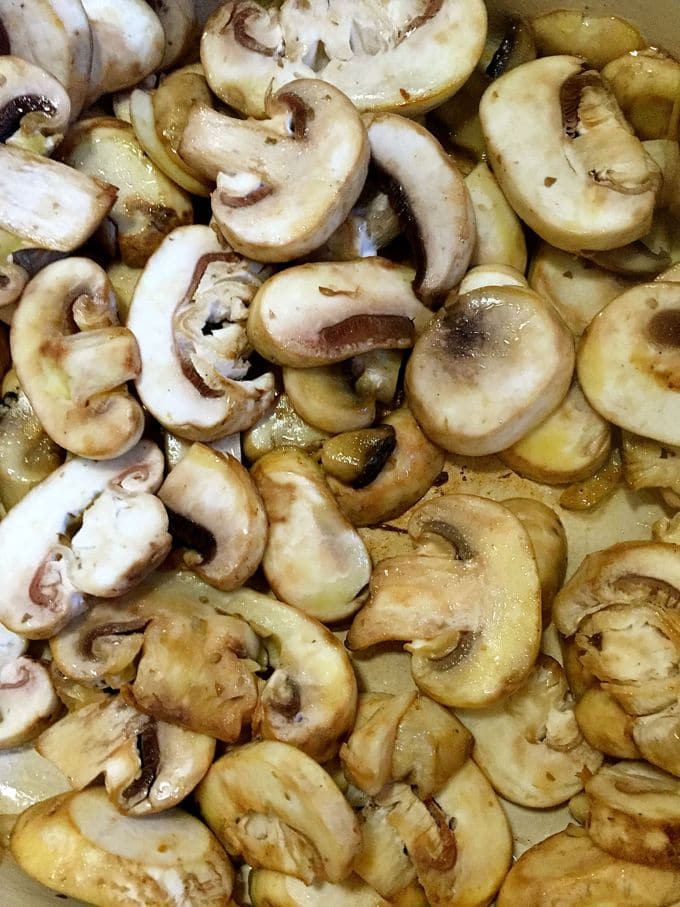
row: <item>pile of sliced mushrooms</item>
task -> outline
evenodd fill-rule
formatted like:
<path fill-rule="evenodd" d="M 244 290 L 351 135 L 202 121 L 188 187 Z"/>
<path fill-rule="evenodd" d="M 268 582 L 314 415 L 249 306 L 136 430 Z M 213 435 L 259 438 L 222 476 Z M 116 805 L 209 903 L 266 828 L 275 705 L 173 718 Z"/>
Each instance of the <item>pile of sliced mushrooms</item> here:
<path fill-rule="evenodd" d="M 0 0 L 0 508 L 0 749 L 62 780 L 5 818 L 10 855 L 27 874 L 55 891 L 99 906 L 410 907 L 669 907 L 680 904 L 680 521 L 680 89 L 680 64 L 621 19 L 557 10 L 490 30 L 483 0 L 227 0 L 205 21 L 191 0 Z M 575 560 L 564 522 L 575 511 L 589 521 L 624 484 L 631 501 L 656 499 L 663 517 L 631 539 Z M 536 817 L 569 803 L 560 829 L 514 860 L 511 804 Z M 462 483 L 494 465 L 524 482 L 524 496 L 472 494 Z M 392 658 L 397 666 L 397 688 L 374 667 Z"/>

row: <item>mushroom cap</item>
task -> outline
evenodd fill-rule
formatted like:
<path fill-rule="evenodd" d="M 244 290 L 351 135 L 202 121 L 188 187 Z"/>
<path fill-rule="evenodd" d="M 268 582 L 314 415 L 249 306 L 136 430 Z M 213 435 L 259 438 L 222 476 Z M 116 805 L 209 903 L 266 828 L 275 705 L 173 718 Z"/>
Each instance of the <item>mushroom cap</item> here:
<path fill-rule="evenodd" d="M 582 58 L 556 55 L 526 63 L 513 69 L 492 83 L 482 98 L 479 111 L 493 171 L 514 210 L 541 238 L 566 251 L 613 249 L 641 238 L 650 230 L 660 172 L 631 130 L 597 72 L 585 72 Z"/>
<path fill-rule="evenodd" d="M 67 127 L 71 112 L 70 98 L 61 83 L 40 67 L 17 57 L 7 55 L 0 57 L 0 75 L 4 80 L 0 85 L 0 140 L 42 154 L 49 154 L 60 140 Z"/>

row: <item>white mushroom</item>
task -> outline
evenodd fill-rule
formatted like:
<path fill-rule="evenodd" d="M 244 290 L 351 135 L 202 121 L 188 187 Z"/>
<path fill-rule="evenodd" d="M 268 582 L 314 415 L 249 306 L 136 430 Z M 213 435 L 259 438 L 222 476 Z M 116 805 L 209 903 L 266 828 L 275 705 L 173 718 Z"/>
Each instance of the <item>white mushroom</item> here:
<path fill-rule="evenodd" d="M 482 161 L 464 179 L 471 199 L 476 225 L 476 240 L 470 263 L 474 266 L 483 265 L 503 264 L 514 268 L 522 273 L 526 270 L 527 258 L 526 243 L 521 223 L 505 197 L 496 179 L 486 163 Z"/>
<path fill-rule="evenodd" d="M 665 444 L 624 431 L 622 437 L 623 468 L 626 484 L 635 491 L 651 488 L 659 489 L 665 503 L 677 510 L 680 503 L 680 448 Z"/>
<path fill-rule="evenodd" d="M 629 759 L 641 758 L 641 753 L 634 738 L 638 730 L 638 721 L 624 711 L 611 694 L 596 683 L 582 694 L 575 705 L 574 714 L 585 739 L 591 746 L 610 756 Z M 664 739 L 673 740 L 672 734 L 663 733 Z M 656 759 L 649 758 L 656 764 Z"/>
<path fill-rule="evenodd" d="M 676 101 L 680 87 L 680 63 L 661 49 L 648 47 L 644 49 L 627 48 L 628 53 L 624 50 L 603 69 L 602 76 L 606 80 L 628 120 L 642 139 L 672 138 L 674 125 L 677 121 Z"/>
<path fill-rule="evenodd" d="M 165 37 L 165 50 L 159 68 L 164 70 L 173 65 L 189 51 L 191 43 L 194 38 L 197 24 L 197 12 L 193 0 L 164 0 L 164 2 L 155 2 L 151 5 L 162 25 Z"/>
<path fill-rule="evenodd" d="M 244 455 L 250 462 L 254 462 L 261 456 L 277 447 L 290 446 L 297 447 L 309 453 L 313 453 L 319 450 L 324 440 L 329 437 L 329 433 L 316 428 L 304 420 L 296 411 L 286 394 L 282 392 L 277 399 L 274 408 L 243 434 L 242 441 Z"/>
<path fill-rule="evenodd" d="M 42 154 L 49 155 L 60 141 L 67 127 L 71 112 L 71 102 L 63 86 L 43 69 L 17 57 L 3 55 L 0 59 L 0 141 Z"/>
<path fill-rule="evenodd" d="M 0 624 L 0 750 L 21 745 L 37 736 L 55 717 L 60 707 L 49 673 L 45 665 L 24 655 L 27 645 L 25 639 Z"/>

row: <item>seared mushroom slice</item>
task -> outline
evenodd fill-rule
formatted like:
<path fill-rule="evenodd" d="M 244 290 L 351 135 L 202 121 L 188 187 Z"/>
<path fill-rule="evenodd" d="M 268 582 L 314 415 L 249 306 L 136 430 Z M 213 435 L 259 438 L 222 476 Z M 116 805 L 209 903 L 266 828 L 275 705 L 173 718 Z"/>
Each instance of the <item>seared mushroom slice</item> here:
<path fill-rule="evenodd" d="M 162 483 L 163 455 L 152 443 L 143 441 L 137 447 L 115 460 L 100 462 L 73 458 L 54 472 L 20 501 L 0 523 L 0 569 L 5 579 L 0 590 L 0 618 L 7 627 L 29 638 L 49 638 L 84 609 L 83 595 L 75 583 L 76 558 L 65 542 L 63 534 L 69 520 L 80 516 L 97 500 L 104 496 L 115 496 L 134 519 L 135 507 L 142 518 L 134 528 L 131 539 L 119 538 L 113 548 L 106 532 L 102 532 L 86 554 L 86 563 L 91 564 L 99 556 L 103 573 L 110 573 L 113 563 L 121 569 L 121 573 L 113 577 L 109 594 L 117 595 L 131 587 L 156 565 L 169 549 L 170 537 L 147 517 L 151 493 Z M 140 549 L 151 551 L 153 555 L 145 565 L 139 564 Z M 117 549 L 119 545 L 128 551 L 127 557 Z M 72 542 L 78 544 L 77 531 Z M 132 575 L 127 572 L 133 564 Z"/>
<path fill-rule="evenodd" d="M 341 882 L 333 883 L 323 881 L 309 885 L 291 876 L 265 869 L 257 869 L 250 872 L 248 886 L 249 896 L 253 907 L 298 907 L 302 904 L 312 907 L 326 907 L 331 904 L 335 907 L 389 907 L 389 903 L 374 890 L 357 876 L 351 876 Z"/>
<path fill-rule="evenodd" d="M 596 683 L 585 691 L 574 707 L 574 714 L 585 739 L 591 746 L 605 754 L 618 758 L 635 759 L 641 757 L 641 753 L 633 738 L 638 728 L 638 721 L 626 713 L 611 694 Z M 656 762 L 655 758 L 649 761 Z"/>
<path fill-rule="evenodd" d="M 285 366 L 306 367 L 336 363 L 376 349 L 409 349 L 433 315 L 417 298 L 411 287 L 414 275 L 412 270 L 377 257 L 348 262 L 307 264 L 288 268 L 268 280 L 258 292 L 250 308 L 248 322 L 248 335 L 255 349 L 268 360 Z"/>
<path fill-rule="evenodd" d="M 189 453 L 193 446 L 192 442 L 174 435 L 170 432 L 164 430 L 163 435 L 164 442 L 163 446 L 168 468 L 172 470 Z M 204 446 L 222 456 L 232 457 L 240 463 L 242 458 L 240 432 L 223 437 Z"/>
<path fill-rule="evenodd" d="M 361 606 L 361 595 L 371 576 L 371 561 L 363 541 L 339 508 L 326 482 L 321 468 L 300 450 L 293 448 L 280 448 L 262 456 L 252 469 L 252 476 L 261 496 L 270 526 L 262 563 L 267 580 L 278 597 L 324 622 L 342 619 L 354 613 Z"/>
<path fill-rule="evenodd" d="M 0 624 L 0 750 L 21 745 L 33 739 L 56 717 L 60 707 L 49 673 L 45 665 L 24 655 L 27 645 L 25 639 Z"/>
<path fill-rule="evenodd" d="M 72 251 L 88 239 L 107 215 L 117 197 L 115 187 L 99 179 L 76 172 L 73 168 L 18 148 L 0 144 L 0 192 L 3 202 L 0 212 L 0 228 L 15 234 L 29 245 L 53 250 Z"/>
<path fill-rule="evenodd" d="M 52 797 L 35 805 L 21 815 L 13 831 L 10 846 L 14 857 L 24 871 L 49 888 L 103 907 L 114 907 L 124 897 L 142 904 L 163 903 L 200 903 L 206 907 L 221 907 L 229 902 L 235 873 L 221 846 L 200 821 L 182 810 L 172 810 L 161 816 L 146 817 L 144 821 L 121 815 L 108 798 L 102 787 Z"/>
<path fill-rule="evenodd" d="M 252 866 L 287 873 L 309 884 L 317 880 L 338 882 L 350 876 L 352 862 L 360 843 L 357 821 L 349 805 L 329 775 L 313 759 L 288 744 L 271 741 L 261 741 L 236 748 L 215 762 L 198 789 L 197 798 L 203 818 L 231 854 L 241 856 Z"/>
<path fill-rule="evenodd" d="M 464 179 L 471 199 L 476 225 L 476 240 L 470 262 L 472 266 L 483 265 L 503 264 L 514 268 L 523 273 L 526 269 L 527 259 L 526 243 L 521 223 L 505 197 L 496 179 L 486 163 L 482 161 Z"/>
<path fill-rule="evenodd" d="M 374 480 L 385 465 L 396 446 L 396 432 L 391 425 L 382 425 L 373 428 L 369 428 L 337 435 L 326 442 L 321 450 L 321 464 L 328 475 L 353 488 L 363 488 Z"/>
<path fill-rule="evenodd" d="M 585 741 L 574 716 L 573 703 L 562 667 L 553 659 L 542 654 L 522 686 L 499 704 L 489 709 L 459 712 L 460 718 L 474 736 L 475 745 L 473 757 L 498 793 L 519 805 L 534 808 L 546 808 L 563 803 L 583 788 L 585 775 L 598 769 L 604 756 Z"/>
<path fill-rule="evenodd" d="M 413 656 L 411 666 L 417 686 L 442 704 L 457 707 L 486 707 L 518 687 L 528 674 L 538 652 L 541 621 L 540 589 L 536 563 L 528 534 L 517 517 L 498 503 L 472 495 L 442 495 L 414 509 L 407 529 L 417 548 L 416 553 L 389 558 L 379 562 L 372 576 L 369 601 L 354 619 L 346 643 L 355 651 L 388 640 L 404 640 Z"/>
<path fill-rule="evenodd" d="M 317 80 L 296 80 L 267 99 L 267 121 L 235 119 L 202 105 L 190 113 L 180 149 L 181 156 L 206 179 L 216 181 L 217 187 L 212 196 L 212 211 L 220 230 L 234 249 L 260 262 L 287 261 L 304 255 L 323 244 L 348 215 L 365 182 L 369 158 L 369 145 L 358 111 L 340 91 Z"/>
<path fill-rule="evenodd" d="M 376 415 L 376 401 L 374 395 L 358 393 L 351 364 L 362 357 L 355 357 L 355 359 L 330 365 L 302 368 L 284 367 L 282 371 L 284 390 L 289 404 L 300 419 L 319 430 L 332 434 L 366 428 L 374 422 Z M 400 354 L 398 351 L 386 350 L 381 352 Z"/>
<path fill-rule="evenodd" d="M 648 867 L 616 858 L 608 854 L 593 843 L 584 829 L 571 825 L 566 830 L 550 837 L 526 851 L 512 867 L 498 895 L 497 907 L 517 907 L 518 903 L 530 907 L 543 907 L 551 903 L 566 907 L 584 907 L 588 905 L 617 904 L 634 904 L 638 907 L 673 907 L 680 897 L 680 871 Z"/>
<path fill-rule="evenodd" d="M 59 150 L 60 158 L 78 171 L 94 176 L 103 177 L 118 187 L 118 197 L 109 215 L 115 229 L 115 242 L 125 263 L 133 267 L 142 267 L 164 238 L 175 228 L 193 222 L 193 210 L 190 197 L 164 174 L 144 153 L 130 124 L 111 117 L 97 117 L 79 121 L 68 132 Z M 137 0 L 145 6 L 144 0 Z"/>
<path fill-rule="evenodd" d="M 572 378 L 574 359 L 573 341 L 570 333 L 553 308 L 530 289 L 516 286 L 488 286 L 459 296 L 453 295 L 417 340 L 406 370 L 405 385 L 408 403 L 417 421 L 431 440 L 450 451 L 475 456 L 497 452 L 513 444 L 545 419 L 565 397 Z"/>
<path fill-rule="evenodd" d="M 631 24 L 625 20 L 614 16 L 590 16 L 578 10 L 557 9 L 535 17 L 531 20 L 530 27 L 540 56 L 547 56 L 559 54 L 571 54 L 582 57 L 597 69 L 601 69 L 612 60 L 629 51 L 637 51 L 645 46 L 645 42 L 639 31 Z"/>
<path fill-rule="evenodd" d="M 635 744 L 639 750 L 638 757 L 642 756 L 649 762 L 680 778 L 680 710 L 676 702 L 668 707 L 653 714 L 636 717 L 633 722 L 632 736 Z"/>
<path fill-rule="evenodd" d="M 88 258 L 69 258 L 50 264 L 32 279 L 23 293 L 21 308 L 14 316 L 11 337 L 11 348 L 18 379 L 38 418 L 53 441 L 76 455 L 97 459 L 109 459 L 126 453 L 138 442 L 144 426 L 142 407 L 126 392 L 125 383 L 139 375 L 140 363 L 137 343 L 131 331 L 119 325 L 114 294 L 104 271 Z"/>
<path fill-rule="evenodd" d="M 618 106 L 597 72 L 586 70 L 582 59 L 566 56 L 543 58 L 517 67 L 493 83 L 481 100 L 480 115 L 494 173 L 513 208 L 541 238 L 566 251 L 614 249 L 645 235 L 651 225 L 656 193 L 660 186 L 660 171 L 625 121 Z"/>
<path fill-rule="evenodd" d="M 421 258 L 415 284 L 416 292 L 422 297 L 435 299 L 445 294 L 460 282 L 470 262 L 476 238 L 475 214 L 465 182 L 450 158 L 432 135 L 423 127 L 408 119 L 391 114 L 372 114 L 365 118 L 372 159 L 386 182 L 387 194 L 406 225 L 406 234 L 411 236 L 416 254 Z"/>
<path fill-rule="evenodd" d="M 40 154 L 49 155 L 60 141 L 67 127 L 71 112 L 71 102 L 62 84 L 43 69 L 17 57 L 3 55 L 0 59 L 0 141 Z"/>
<path fill-rule="evenodd" d="M 184 555 L 184 563 L 217 588 L 228 590 L 239 587 L 255 572 L 261 561 L 267 538 L 267 520 L 263 504 L 248 472 L 236 459 L 196 443 L 170 472 L 157 494 L 170 513 L 170 527 L 175 536 L 187 549 Z"/>
<path fill-rule="evenodd" d="M 631 432 L 671 445 L 680 446 L 680 430 L 678 423 L 680 396 L 677 392 L 679 367 L 677 350 L 680 343 L 680 288 L 678 284 L 656 281 L 629 290 L 612 302 L 593 320 L 580 345 L 577 366 L 581 387 L 592 405 L 602 416 Z"/>
<path fill-rule="evenodd" d="M 680 508 L 680 448 L 675 447 L 623 431 L 622 436 L 623 468 L 626 484 L 634 490 L 653 488 L 659 489 L 665 503 L 676 509 Z"/>
<path fill-rule="evenodd" d="M 673 129 L 677 129 L 677 97 L 680 90 L 680 63 L 658 48 L 647 48 L 627 53 L 623 51 L 604 68 L 602 74 L 607 81 L 623 112 L 641 139 L 673 138 Z"/>
<path fill-rule="evenodd" d="M 137 390 L 145 406 L 163 426 L 179 436 L 194 440 L 211 441 L 251 426 L 270 408 L 275 396 L 274 379 L 271 372 L 245 381 L 249 364 L 246 359 L 249 349 L 244 327 L 248 306 L 261 282 L 260 269 L 224 247 L 209 227 L 197 225 L 178 229 L 166 238 L 148 262 L 136 287 L 127 322 L 138 341 L 143 370 L 137 381 Z"/>
<path fill-rule="evenodd" d="M 296 411 L 286 394 L 282 393 L 277 399 L 274 408 L 243 434 L 242 441 L 244 455 L 250 462 L 254 462 L 261 456 L 277 447 L 293 446 L 301 449 L 308 453 L 313 453 L 319 450 L 325 440 L 329 437 L 329 433 L 316 428 L 304 420 Z"/>
<path fill-rule="evenodd" d="M 329 5 L 318 0 L 303 6 L 288 0 L 277 10 L 250 0 L 237 0 L 223 4 L 208 22 L 201 44 L 201 57 L 211 89 L 230 105 L 253 116 L 263 116 L 268 92 L 301 75 L 323 79 L 343 91 L 360 110 L 390 110 L 411 115 L 438 106 L 466 81 L 482 53 L 486 32 L 486 10 L 481 0 L 466 0 L 462 3 L 441 0 L 431 3 L 380 4 L 370 1 L 358 6 L 335 0 Z"/>

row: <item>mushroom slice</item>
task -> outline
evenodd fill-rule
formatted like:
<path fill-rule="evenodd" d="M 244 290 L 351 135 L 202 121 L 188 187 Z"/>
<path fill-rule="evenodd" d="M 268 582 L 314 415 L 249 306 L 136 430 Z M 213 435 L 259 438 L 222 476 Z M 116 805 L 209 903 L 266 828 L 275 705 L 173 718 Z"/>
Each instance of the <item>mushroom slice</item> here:
<path fill-rule="evenodd" d="M 515 907 L 518 903 L 530 907 L 544 907 L 548 904 L 558 904 L 565 907 L 600 907 L 605 904 L 619 905 L 634 904 L 638 907 L 673 907 L 680 897 L 680 872 L 663 868 L 649 867 L 615 858 L 599 848 L 592 842 L 584 829 L 571 825 L 566 830 L 550 837 L 526 851 L 512 867 L 498 895 L 497 907 Z"/>
<path fill-rule="evenodd" d="M 347 262 L 307 264 L 288 268 L 268 280 L 257 293 L 249 312 L 248 335 L 255 349 L 268 360 L 285 366 L 306 367 L 336 363 L 376 349 L 406 349 L 412 347 L 416 337 L 426 326 L 433 314 L 416 298 L 411 286 L 414 276 L 413 270 L 376 257 Z"/>
<path fill-rule="evenodd" d="M 389 903 L 368 885 L 356 876 L 351 876 L 340 883 L 320 882 L 309 885 L 291 876 L 269 870 L 259 869 L 251 871 L 249 878 L 249 894 L 253 907 L 326 907 L 329 903 L 336 907 L 389 907 Z"/>
<path fill-rule="evenodd" d="M 329 775 L 313 759 L 288 744 L 271 741 L 261 741 L 236 748 L 215 762 L 198 788 L 197 799 L 203 818 L 231 854 L 241 856 L 254 868 L 270 869 L 291 875 L 309 884 L 317 880 L 340 882 L 350 875 L 352 862 L 360 843 L 358 824 L 349 805 Z"/>
<path fill-rule="evenodd" d="M 680 446 L 680 397 L 676 389 L 680 367 L 677 348 L 680 344 L 680 285 L 656 281 L 631 289 L 612 302 L 593 320 L 580 345 L 577 365 L 580 384 L 591 405 L 603 416 L 622 428 L 669 445 Z"/>
<path fill-rule="evenodd" d="M 415 508 L 407 528 L 418 552 L 385 559 L 376 566 L 371 580 L 369 601 L 354 619 L 346 641 L 354 651 L 388 640 L 406 640 L 413 655 L 411 666 L 414 678 L 420 689 L 442 704 L 457 707 L 478 707 L 490 705 L 519 686 L 531 668 L 538 651 L 541 624 L 539 579 L 530 539 L 519 519 L 500 504 L 473 495 L 442 495 Z"/>
<path fill-rule="evenodd" d="M 267 121 L 234 119 L 203 105 L 190 113 L 180 149 L 181 156 L 204 177 L 218 183 L 212 198 L 212 211 L 221 231 L 236 251 L 260 261 L 286 261 L 306 254 L 323 244 L 348 215 L 366 180 L 370 147 L 358 112 L 340 91 L 317 80 L 295 80 L 267 99 Z"/>
<path fill-rule="evenodd" d="M 537 54 L 530 22 L 526 19 L 513 17 L 505 20 L 502 40 L 496 47 L 490 60 L 486 66 L 485 73 L 490 79 L 494 79 L 513 68 L 536 58 Z M 485 51 L 480 62 L 485 64 L 490 52 L 490 36 L 488 36 Z M 495 44 L 491 42 L 491 48 Z"/>
<path fill-rule="evenodd" d="M 347 261 L 377 255 L 382 248 L 398 237 L 401 232 L 398 216 L 391 204 L 387 194 L 378 188 L 379 181 L 372 181 L 370 174 L 360 195 L 347 218 L 331 235 L 325 244 L 315 251 L 314 257 L 323 260 Z"/>
<path fill-rule="evenodd" d="M 354 613 L 361 604 L 360 596 L 371 576 L 371 561 L 364 544 L 357 532 L 338 507 L 319 466 L 301 451 L 293 448 L 282 448 L 262 456 L 253 467 L 252 476 L 261 495 L 270 526 L 262 563 L 266 577 L 278 597 L 325 622 L 342 619 Z"/>
<path fill-rule="evenodd" d="M 496 179 L 486 163 L 482 161 L 464 179 L 471 199 L 476 225 L 476 240 L 470 262 L 472 266 L 498 264 L 510 266 L 522 273 L 526 270 L 527 258 L 526 243 L 521 223 L 505 197 Z"/>
<path fill-rule="evenodd" d="M 407 225 L 407 235 L 411 234 L 415 251 L 422 258 L 414 286 L 418 295 L 427 298 L 441 297 L 460 282 L 466 271 L 472 255 L 476 238 L 475 214 L 465 182 L 450 158 L 427 130 L 411 120 L 391 114 L 372 114 L 365 119 L 372 159 L 386 181 L 388 196 Z"/>
<path fill-rule="evenodd" d="M 514 286 L 492 287 L 474 290 L 459 297 L 453 295 L 417 340 L 407 366 L 405 384 L 408 403 L 414 416 L 430 439 L 448 451 L 475 456 L 489 454 L 507 448 L 541 423 L 561 403 L 567 392 L 572 378 L 574 359 L 573 342 L 570 332 L 549 304 L 528 288 Z"/>
<path fill-rule="evenodd" d="M 0 141 L 40 154 L 50 155 L 63 136 L 71 115 L 71 102 L 62 84 L 40 67 L 17 57 L 1 56 L 0 64 Z"/>
<path fill-rule="evenodd" d="M 586 827 L 591 838 L 596 845 L 617 858 L 653 866 L 679 867 L 678 835 L 680 824 L 680 780 L 644 762 L 621 762 L 616 764 L 602 766 L 596 774 L 586 782 L 585 789 L 589 805 L 589 815 Z"/>
<path fill-rule="evenodd" d="M 613 447 L 605 464 L 590 477 L 566 487 L 557 501 L 562 509 L 576 511 L 586 511 L 598 507 L 614 493 L 619 485 L 622 475 L 621 456 L 618 447 Z"/>
<path fill-rule="evenodd" d="M 612 60 L 630 51 L 638 51 L 646 45 L 644 39 L 636 28 L 625 20 L 614 16 L 589 16 L 577 10 L 558 9 L 532 18 L 530 27 L 540 55 L 572 54 L 584 58 L 597 69 L 601 69 Z"/>
<path fill-rule="evenodd" d="M 673 137 L 673 129 L 677 130 L 677 97 L 680 90 L 680 63 L 656 47 L 628 53 L 624 52 L 606 66 L 602 73 L 625 115 L 641 139 L 661 139 Z"/>
<path fill-rule="evenodd" d="M 296 368 L 284 367 L 282 373 L 285 393 L 293 410 L 301 420 L 321 431 L 331 433 L 350 431 L 369 427 L 374 422 L 376 414 L 376 401 L 374 395 L 362 394 L 357 391 L 351 365 L 360 357 L 345 362 L 306 368 Z"/>
<path fill-rule="evenodd" d="M 10 845 L 13 856 L 24 871 L 49 888 L 103 907 L 115 907 L 125 900 L 142 904 L 199 903 L 205 907 L 222 907 L 229 902 L 234 880 L 234 871 L 218 842 L 199 820 L 180 810 L 173 810 L 161 816 L 146 817 L 144 821 L 121 815 L 109 800 L 103 787 L 60 795 L 36 804 L 21 815 L 13 831 Z"/>
<path fill-rule="evenodd" d="M 321 464 L 327 474 L 352 487 L 357 488 L 365 487 L 375 479 L 396 447 L 396 434 L 394 428 L 388 424 L 376 427 L 337 435 L 324 444 L 321 454 Z"/>
<path fill-rule="evenodd" d="M 165 70 L 172 66 L 188 52 L 195 34 L 197 22 L 197 12 L 194 6 L 193 0 L 170 0 L 167 2 L 154 4 L 153 8 L 162 25 L 165 37 L 165 50 L 159 68 Z"/>
<path fill-rule="evenodd" d="M 577 381 L 574 381 L 562 403 L 542 423 L 499 454 L 501 460 L 519 474 L 534 481 L 550 484 L 559 484 L 582 481 L 596 473 L 607 461 L 611 448 L 611 430 L 608 422 L 599 415 L 588 403 Z"/>
<path fill-rule="evenodd" d="M 9 46 L 4 51 L 40 67 L 55 78 L 66 89 L 71 101 L 71 116 L 76 118 L 84 105 L 89 85 L 92 60 L 92 36 L 88 17 L 80 0 L 12 0 L 1 0 L 0 5 L 0 22 Z"/>
<path fill-rule="evenodd" d="M 390 413 L 378 426 L 393 430 L 396 443 L 375 477 L 369 483 L 359 486 L 339 480 L 335 475 L 327 474 L 327 481 L 341 510 L 355 526 L 370 526 L 394 519 L 404 513 L 424 496 L 444 467 L 445 461 L 443 452 L 426 437 L 408 408 L 403 406 Z M 325 452 L 322 456 L 322 465 L 324 461 Z"/>
<path fill-rule="evenodd" d="M 221 454 L 197 442 L 170 472 L 157 494 L 170 513 L 170 525 L 176 539 L 188 547 L 183 561 L 216 588 L 228 590 L 239 587 L 255 572 L 261 561 L 267 538 L 267 520 L 263 504 L 248 472 L 234 457 Z M 224 513 L 231 513 L 231 519 L 225 524 Z"/>
<path fill-rule="evenodd" d="M 667 708 L 653 714 L 636 717 L 633 723 L 632 735 L 639 752 L 636 757 L 642 756 L 649 762 L 680 778 L 680 710 L 675 702 Z"/>
<path fill-rule="evenodd" d="M 610 756 L 618 758 L 635 759 L 641 757 L 641 752 L 633 739 L 638 727 L 637 721 L 626 713 L 611 694 L 597 684 L 585 691 L 574 707 L 574 714 L 585 739 L 591 746 Z M 655 758 L 649 761 L 656 762 Z"/>
<path fill-rule="evenodd" d="M 582 59 L 566 56 L 547 57 L 519 66 L 495 81 L 482 98 L 480 115 L 494 173 L 514 210 L 543 239 L 566 251 L 613 249 L 640 238 L 649 230 L 660 180 L 659 170 L 625 121 L 614 99 L 597 72 L 585 70 Z"/>
<path fill-rule="evenodd" d="M 74 557 L 63 534 L 70 519 L 78 518 L 104 492 L 127 498 L 131 505 L 159 487 L 162 477 L 163 459 L 159 449 L 149 442 L 141 442 L 137 447 L 115 460 L 100 462 L 73 458 L 54 472 L 20 501 L 0 523 L 0 569 L 5 577 L 0 593 L 0 618 L 7 627 L 29 638 L 49 638 L 84 609 L 83 594 L 73 583 Z M 128 588 L 157 565 L 155 559 L 129 579 Z M 117 557 L 109 548 L 104 555 L 100 539 L 93 555 Z M 105 549 L 111 541 L 105 538 Z"/>
<path fill-rule="evenodd" d="M 20 656 L 0 664 L 0 750 L 21 745 L 33 739 L 53 720 L 60 707 L 49 673 L 44 665 L 27 657 Z"/>
<path fill-rule="evenodd" d="M 318 429 L 304 420 L 296 411 L 287 395 L 283 392 L 277 399 L 274 408 L 243 434 L 242 440 L 244 456 L 253 463 L 261 456 L 277 447 L 297 447 L 310 454 L 314 453 L 320 449 L 323 443 L 329 436 L 328 432 Z"/>
<path fill-rule="evenodd" d="M 470 269 L 461 282 L 458 288 L 458 296 L 471 292 L 489 287 L 502 287 L 507 286 L 528 287 L 527 281 L 523 274 L 515 269 L 506 265 L 498 264 L 479 265 Z"/>
<path fill-rule="evenodd" d="M 116 242 L 124 262 L 133 267 L 142 267 L 164 238 L 175 228 L 193 222 L 193 210 L 190 197 L 176 185 L 144 154 L 131 125 L 111 117 L 96 117 L 91 119 L 82 120 L 71 128 L 59 150 L 60 158 L 79 171 L 94 176 L 103 177 L 118 187 L 118 198 L 109 215 L 115 227 Z M 145 6 L 144 0 L 138 0 Z"/>
<path fill-rule="evenodd" d="M 669 496 L 680 495 L 680 448 L 668 445 L 624 431 L 622 435 L 623 467 L 626 484 L 635 491 L 650 488 L 662 489 L 664 498 L 670 504 Z"/>
<path fill-rule="evenodd" d="M 273 374 L 267 373 L 251 380 L 244 380 L 249 366 L 246 358 L 249 348 L 244 325 L 248 306 L 261 282 L 260 268 L 225 249 L 209 226 L 197 225 L 178 229 L 165 239 L 148 262 L 136 287 L 127 322 L 138 341 L 143 370 L 137 381 L 137 390 L 145 406 L 163 426 L 178 435 L 192 440 L 211 441 L 251 426 L 269 409 L 275 397 Z"/>
<path fill-rule="evenodd" d="M 547 808 L 563 803 L 583 788 L 585 775 L 598 769 L 604 756 L 585 741 L 574 716 L 574 707 L 562 667 L 553 659 L 542 654 L 522 686 L 499 704 L 488 709 L 459 712 L 461 719 L 474 736 L 475 745 L 473 757 L 497 792 L 511 801 L 530 808 Z"/>
<path fill-rule="evenodd" d="M 378 806 L 375 801 L 369 798 L 350 787 L 347 794 L 356 810 L 361 833 L 361 846 L 353 862 L 354 872 L 392 904 L 401 904 L 398 895 L 402 892 L 408 892 L 411 886 L 418 885 L 415 869 L 402 840 L 395 828 L 388 821 L 390 806 Z M 413 901 L 413 907 L 427 907 L 427 903 L 423 898 L 421 902 Z M 409 907 L 408 898 L 404 903 Z"/>
<path fill-rule="evenodd" d="M 557 249 L 546 243 L 541 243 L 531 261 L 528 277 L 530 287 L 553 304 L 575 337 L 580 337 L 593 319 L 607 304 L 631 287 L 631 281 L 599 267 L 591 261 Z"/>
<path fill-rule="evenodd" d="M 12 354 L 19 381 L 38 418 L 53 441 L 75 454 L 95 459 L 109 459 L 126 453 L 138 442 L 143 429 L 144 419 L 141 407 L 126 391 L 125 383 L 139 374 L 140 364 L 137 343 L 131 331 L 119 325 L 114 295 L 105 272 L 93 262 L 84 258 L 69 258 L 49 265 L 30 281 L 23 294 L 21 308 L 14 317 L 11 335 Z"/>
<path fill-rule="evenodd" d="M 3 201 L 0 217 L 0 228 L 15 234 L 36 247 L 65 251 L 71 251 L 87 240 L 106 216 L 116 199 L 116 190 L 112 185 L 78 172 L 63 164 L 34 154 L 23 149 L 0 144 L 0 195 Z"/>
<path fill-rule="evenodd" d="M 127 322 L 127 317 L 136 285 L 139 280 L 143 269 L 130 267 L 121 261 L 117 261 L 112 263 L 105 269 L 116 298 L 120 319 L 123 323 Z"/>

